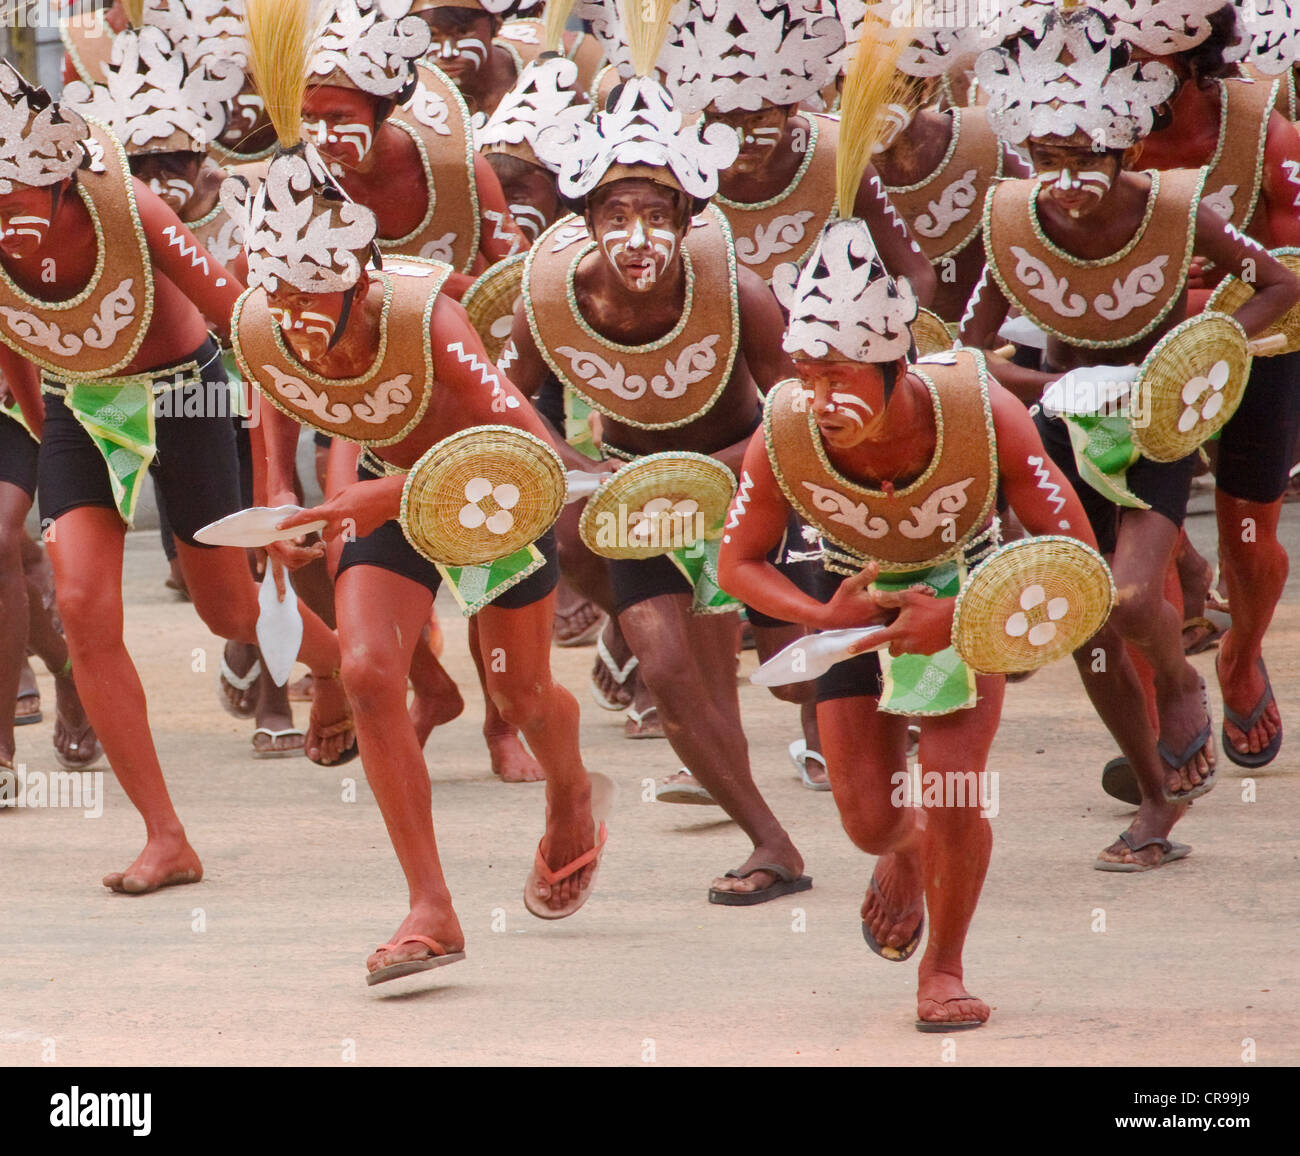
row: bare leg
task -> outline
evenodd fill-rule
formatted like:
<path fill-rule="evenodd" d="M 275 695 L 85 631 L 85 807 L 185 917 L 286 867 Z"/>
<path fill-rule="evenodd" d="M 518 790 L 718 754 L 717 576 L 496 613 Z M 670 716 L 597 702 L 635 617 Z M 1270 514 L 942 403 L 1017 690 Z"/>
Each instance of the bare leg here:
<path fill-rule="evenodd" d="M 800 876 L 804 862 L 781 824 L 762 797 L 752 777 L 740 715 L 735 675 L 737 622 L 735 615 L 692 615 L 688 594 L 665 594 L 631 605 L 619 616 L 620 627 L 640 662 L 639 670 L 658 707 L 665 734 L 678 757 L 753 842 L 755 849 L 740 871 L 760 862 L 778 863 Z M 771 871 L 759 871 L 742 879 L 723 877 L 713 880 L 714 890 L 745 892 L 763 889 L 777 880 Z"/>
<path fill-rule="evenodd" d="M 807 752 L 821 753 L 815 703 L 816 683 L 810 681 L 769 688 L 775 698 L 801 706 L 800 720 Z M 754 626 L 754 636 L 759 663 L 763 663 L 808 633 L 804 627 L 792 624 L 778 627 L 768 626 Z M 817 759 L 805 759 L 805 773 L 812 783 L 823 783 L 827 781 L 827 770 Z"/>
<path fill-rule="evenodd" d="M 22 542 L 25 537 L 24 521 L 32 500 L 22 488 L 6 482 L 0 484 L 0 761 L 11 762 L 15 753 L 14 716 L 21 667 L 25 659 L 28 636 L 28 589 L 22 561 Z"/>
<path fill-rule="evenodd" d="M 492 771 L 505 782 L 530 782 L 542 780 L 545 776 L 542 763 L 525 748 L 516 729 L 503 716 L 488 688 L 490 684 L 489 673 L 486 669 L 480 637 L 480 613 L 470 618 L 468 633 L 469 648 L 475 663 L 481 685 L 484 689 L 485 707 L 483 734 L 489 753 Z M 502 659 L 489 648 L 493 667 Z"/>
<path fill-rule="evenodd" d="M 430 626 L 427 619 L 414 649 L 409 676 L 414 691 L 410 709 L 411 718 L 416 731 L 417 740 L 422 749 L 434 728 L 454 720 L 464 711 L 464 701 L 455 682 L 446 671 L 429 645 Z"/>

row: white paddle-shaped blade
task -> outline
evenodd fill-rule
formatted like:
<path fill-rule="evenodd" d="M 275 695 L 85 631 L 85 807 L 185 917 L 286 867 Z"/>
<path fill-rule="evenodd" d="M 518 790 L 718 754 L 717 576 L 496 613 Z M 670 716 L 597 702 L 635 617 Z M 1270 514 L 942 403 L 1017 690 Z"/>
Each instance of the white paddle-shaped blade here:
<path fill-rule="evenodd" d="M 764 686 L 778 686 L 812 680 L 827 672 L 832 666 L 853 656 L 849 652 L 849 647 L 886 630 L 881 626 L 839 629 L 804 637 L 788 646 L 761 666 L 750 676 L 753 683 Z"/>
<path fill-rule="evenodd" d="M 286 578 L 286 589 L 283 601 L 279 599 L 273 575 L 268 571 L 259 589 L 259 601 L 260 611 L 256 626 L 256 635 L 264 667 L 277 686 L 283 686 L 287 681 L 301 645 L 304 627 L 295 591 Z"/>
<path fill-rule="evenodd" d="M 609 474 L 593 474 L 578 470 L 566 471 L 567 490 L 566 505 L 592 495 Z"/>
<path fill-rule="evenodd" d="M 303 508 L 295 505 L 284 505 L 277 507 L 255 507 L 241 511 L 208 524 L 195 533 L 195 540 L 206 545 L 252 548 L 265 546 L 276 541 L 292 539 L 324 528 L 327 523 L 322 520 L 283 530 L 275 529 L 278 523 L 291 515 L 303 512 Z"/>

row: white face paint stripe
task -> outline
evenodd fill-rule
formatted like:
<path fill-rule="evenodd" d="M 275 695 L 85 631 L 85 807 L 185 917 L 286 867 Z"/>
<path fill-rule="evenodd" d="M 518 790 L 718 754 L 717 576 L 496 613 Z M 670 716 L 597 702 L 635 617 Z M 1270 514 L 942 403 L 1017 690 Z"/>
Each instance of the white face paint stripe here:
<path fill-rule="evenodd" d="M 28 215 L 20 215 L 9 218 L 0 237 L 7 238 L 15 238 L 25 235 L 33 237 L 39 240 L 43 235 L 40 228 L 48 228 L 51 223 L 49 219 L 40 216 Z M 33 225 L 39 228 L 24 227 Z"/>
<path fill-rule="evenodd" d="M 525 204 L 510 204 L 509 208 L 512 216 L 519 227 L 528 237 L 530 241 L 535 240 L 546 227 L 545 215 L 531 205 Z"/>
<path fill-rule="evenodd" d="M 874 411 L 870 405 L 860 398 L 852 394 L 840 392 L 832 392 L 831 397 L 832 404 L 827 407 L 828 412 L 835 411 L 847 416 L 861 425 L 865 426 L 865 420 L 863 416 L 855 412 L 855 408 L 859 407 L 866 411 L 866 416 L 874 416 Z"/>
<path fill-rule="evenodd" d="M 476 65 L 480 65 L 485 62 L 488 54 L 488 46 L 478 39 L 473 37 L 456 40 L 455 45 L 455 50 L 451 55 L 456 56 L 466 56 L 475 61 Z"/>

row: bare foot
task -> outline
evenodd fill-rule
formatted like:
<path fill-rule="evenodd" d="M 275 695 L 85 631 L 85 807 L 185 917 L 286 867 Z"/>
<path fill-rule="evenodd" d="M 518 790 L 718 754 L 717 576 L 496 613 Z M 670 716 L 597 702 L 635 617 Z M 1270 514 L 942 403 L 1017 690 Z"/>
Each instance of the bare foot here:
<path fill-rule="evenodd" d="M 143 894 L 163 887 L 199 882 L 204 870 L 196 853 L 182 834 L 175 840 L 151 839 L 135 861 L 123 873 L 112 873 L 103 877 L 102 882 L 105 887 L 117 892 L 132 894 Z"/>
<path fill-rule="evenodd" d="M 777 863 L 789 869 L 796 878 L 803 874 L 804 861 L 792 843 L 787 838 L 783 843 L 772 846 L 758 845 L 746 861 L 737 869 L 737 873 L 746 877 L 723 876 L 712 880 L 711 890 L 722 892 L 749 893 L 762 890 L 779 881 L 779 877 L 771 871 L 761 870 L 745 875 L 750 868 L 759 863 Z"/>
<path fill-rule="evenodd" d="M 389 940 L 393 944 L 406 935 L 423 935 L 436 941 L 449 954 L 463 951 L 465 942 L 463 933 L 448 896 L 444 905 L 421 905 L 414 907 Z M 379 949 L 367 958 L 367 971 L 372 973 L 383 967 L 405 962 L 433 958 L 434 952 L 426 945 L 416 941 L 385 949 Z"/>
<path fill-rule="evenodd" d="M 461 715 L 465 708 L 465 699 L 460 697 L 460 689 L 435 658 L 433 665 L 441 677 L 421 677 L 411 698 L 411 722 L 415 730 L 415 736 L 421 747 L 428 741 L 434 727 L 440 727 Z"/>
<path fill-rule="evenodd" d="M 1185 662 L 1176 684 L 1157 682 L 1156 692 L 1160 739 L 1164 747 L 1175 756 L 1184 751 L 1205 726 L 1208 716 L 1203 683 L 1193 668 Z M 1179 768 L 1164 762 L 1165 790 L 1170 795 L 1183 794 L 1201 785 L 1210 775 L 1214 767 L 1213 734 L 1211 730 L 1210 741 Z"/>
<path fill-rule="evenodd" d="M 545 781 L 545 771 L 533 756 L 528 752 L 518 734 L 512 730 L 502 733 L 485 733 L 484 737 L 489 751 L 492 771 L 505 783 Z"/>
<path fill-rule="evenodd" d="M 1126 832 L 1134 844 L 1140 846 L 1150 838 L 1167 839 L 1177 821 L 1183 817 L 1191 803 L 1177 803 L 1160 799 L 1143 801 Z M 1158 845 L 1150 845 L 1135 853 L 1121 837 L 1099 854 L 1098 859 L 1104 862 L 1121 863 L 1136 863 L 1151 866 L 1159 862 L 1164 852 Z"/>
<path fill-rule="evenodd" d="M 966 990 L 961 975 L 938 971 L 918 976 L 917 1009 L 918 1020 L 927 1023 L 956 1025 L 987 1022 L 991 1013 L 989 1006 L 983 1001 L 970 995 Z"/>
<path fill-rule="evenodd" d="M 1249 719 L 1266 688 L 1266 682 L 1258 663 L 1259 655 L 1243 654 L 1232 643 L 1232 631 L 1224 636 L 1215 666 L 1225 704 L 1243 719 Z M 1244 732 L 1225 716 L 1224 728 L 1233 747 L 1241 754 L 1255 754 L 1267 747 L 1281 727 L 1280 713 L 1275 699 L 1269 702 L 1260 718 L 1248 732 Z"/>
<path fill-rule="evenodd" d="M 591 788 L 587 787 L 562 808 L 548 804 L 546 829 L 539 846 L 543 859 L 554 873 L 593 850 L 598 840 L 598 826 L 593 818 Z M 552 910 L 558 910 L 569 905 L 590 887 L 596 868 L 594 860 L 553 885 L 539 878 L 535 885 L 536 895 Z"/>
<path fill-rule="evenodd" d="M 72 676 L 55 675 L 56 713 L 53 737 L 53 744 L 62 765 L 70 769 L 92 766 L 102 755 L 102 750 L 82 706 Z"/>
<path fill-rule="evenodd" d="M 344 692 L 341 678 L 320 676 L 314 679 L 312 707 L 305 745 L 307 758 L 320 765 L 333 765 L 355 741 L 355 732 L 351 724 L 350 709 Z"/>
<path fill-rule="evenodd" d="M 895 949 L 906 946 L 915 934 L 924 910 L 924 892 L 919 851 L 904 853 L 888 853 L 879 857 L 873 872 L 875 887 L 868 889 L 860 910 L 861 917 L 878 944 Z"/>

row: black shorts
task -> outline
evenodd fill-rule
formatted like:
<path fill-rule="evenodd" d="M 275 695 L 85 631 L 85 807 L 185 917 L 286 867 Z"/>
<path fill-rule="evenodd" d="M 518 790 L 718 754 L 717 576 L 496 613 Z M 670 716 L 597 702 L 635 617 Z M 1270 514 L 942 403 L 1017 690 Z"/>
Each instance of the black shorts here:
<path fill-rule="evenodd" d="M 1271 357 L 1255 357 L 1241 404 L 1220 433 L 1215 479 L 1218 487 L 1231 496 L 1242 500 L 1268 504 L 1280 498 L 1287 488 L 1300 426 L 1300 352 Z"/>
<path fill-rule="evenodd" d="M 819 588 L 820 575 L 824 572 L 820 559 L 790 561 L 789 554 L 792 549 L 797 552 L 810 552 L 814 545 L 806 541 L 802 533 L 805 524 L 792 510 L 788 517 L 786 531 L 781 541 L 768 556 L 768 560 L 773 565 L 800 590 L 814 596 Z M 746 606 L 747 617 L 752 626 L 763 628 L 778 628 L 790 625 L 787 621 L 771 617 L 752 607 Z"/>
<path fill-rule="evenodd" d="M 0 482 L 7 482 L 23 490 L 30 498 L 35 496 L 38 472 L 38 444 L 21 424 L 4 414 L 0 414 Z"/>
<path fill-rule="evenodd" d="M 194 416 L 173 415 L 171 403 L 164 409 L 156 405 L 156 454 L 149 468 L 157 490 L 162 493 L 173 534 L 189 546 L 206 549 L 192 537 L 201 527 L 242 509 L 235 424 L 229 410 Z M 80 507 L 116 508 L 105 460 L 60 396 L 46 392 L 44 429 L 39 455 L 41 517 L 44 523 Z M 209 397 L 217 396 L 216 386 L 227 381 L 216 343 L 210 338 L 185 361 L 196 361 L 202 369 L 193 384 Z M 171 383 L 176 372 L 158 369 L 156 380 Z"/>
<path fill-rule="evenodd" d="M 1121 513 L 1126 508 L 1117 505 L 1086 482 L 1079 474 L 1066 425 L 1062 419 L 1048 416 L 1039 409 L 1034 415 L 1034 421 L 1045 449 L 1069 482 L 1083 505 L 1102 555 L 1113 554 L 1116 547 Z M 1194 452 L 1175 462 L 1162 464 L 1142 457 L 1127 470 L 1126 481 L 1130 491 L 1179 528 L 1185 519 L 1190 487 L 1198 465 L 1198 454 Z"/>
<path fill-rule="evenodd" d="M 435 597 L 443 580 L 436 566 L 418 553 L 405 536 L 398 521 L 393 518 L 369 535 L 349 541 L 343 546 L 338 567 L 338 574 L 353 566 L 368 565 L 391 572 L 423 586 Z M 534 543 L 545 559 L 545 564 L 492 601 L 490 606 L 508 609 L 520 609 L 541 600 L 554 591 L 560 578 L 554 532 L 550 530 Z M 375 476 L 364 466 L 364 458 L 357 464 L 358 481 L 370 480 Z"/>
<path fill-rule="evenodd" d="M 547 420 L 562 439 L 566 436 L 566 408 L 564 388 L 555 375 L 548 373 L 538 391 L 535 401 L 535 407 L 541 416 Z"/>
<path fill-rule="evenodd" d="M 883 693 L 883 678 L 878 653 L 868 652 L 838 663 L 817 679 L 815 701 L 819 703 L 835 699 L 865 696 L 879 698 Z M 837 574 L 819 567 L 813 589 L 808 591 L 823 601 L 829 601 L 846 576 Z"/>

